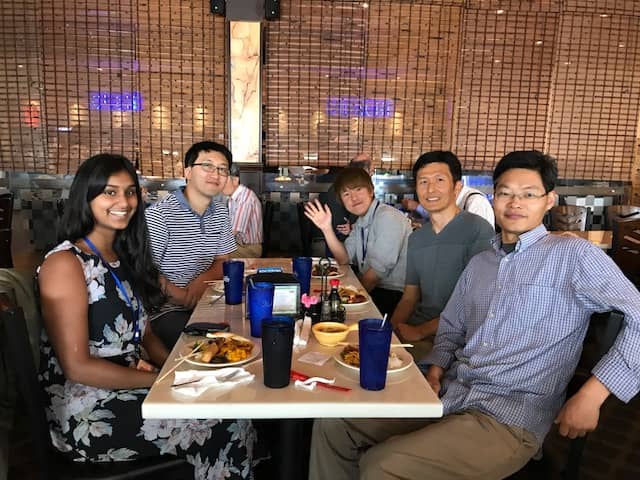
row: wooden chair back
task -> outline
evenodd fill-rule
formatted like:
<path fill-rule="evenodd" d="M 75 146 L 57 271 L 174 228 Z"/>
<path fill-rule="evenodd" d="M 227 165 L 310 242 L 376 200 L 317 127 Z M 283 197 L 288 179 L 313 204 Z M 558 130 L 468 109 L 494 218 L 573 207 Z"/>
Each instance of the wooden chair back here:
<path fill-rule="evenodd" d="M 605 230 L 613 230 L 613 225 L 616 220 L 636 220 L 640 219 L 640 206 L 630 205 L 611 205 L 605 207 Z"/>
<path fill-rule="evenodd" d="M 625 275 L 636 284 L 636 286 L 640 285 L 640 219 L 636 220 L 630 220 L 620 219 L 613 222 L 613 234 L 611 254 L 612 258 Z"/>
<path fill-rule="evenodd" d="M 565 205 L 552 207 L 550 211 L 551 221 L 551 230 L 568 231 L 584 231 L 589 229 L 590 225 L 590 212 L 588 208 L 583 206 Z"/>

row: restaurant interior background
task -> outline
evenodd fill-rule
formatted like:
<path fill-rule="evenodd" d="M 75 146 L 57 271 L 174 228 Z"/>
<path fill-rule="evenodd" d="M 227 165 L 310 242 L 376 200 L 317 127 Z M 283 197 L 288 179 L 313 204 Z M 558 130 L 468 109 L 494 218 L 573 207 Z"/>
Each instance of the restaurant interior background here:
<path fill-rule="evenodd" d="M 373 154 L 377 196 L 391 204 L 412 193 L 410 166 L 421 152 L 449 148 L 460 156 L 469 182 L 490 194 L 489 172 L 503 154 L 515 149 L 538 148 L 558 158 L 562 182 L 562 202 L 592 205 L 596 227 L 604 204 L 640 202 L 639 144 L 640 96 L 640 1 L 533 0 L 528 1 L 398 0 L 280 0 L 278 18 L 258 25 L 258 45 L 251 35 L 252 22 L 236 22 L 211 13 L 209 0 L 78 0 L 56 1 L 16 0 L 0 5 L 0 170 L 0 185 L 14 192 L 13 248 L 41 251 L 55 242 L 58 197 L 64 197 L 77 166 L 92 154 L 105 151 L 122 153 L 134 161 L 154 198 L 181 184 L 183 152 L 194 142 L 209 138 L 231 145 L 236 160 L 243 164 L 243 180 L 274 206 L 271 242 L 276 251 L 293 252 L 300 248 L 296 207 L 327 188 L 334 171 L 361 150 Z M 331 171 L 325 177 L 294 168 L 305 165 Z M 234 123 L 234 116 L 249 116 L 249 128 Z M 233 4 L 261 4 L 263 0 L 237 1 Z M 254 151 L 249 148 L 252 134 L 257 139 Z M 293 181 L 276 182 L 278 175 Z"/>
<path fill-rule="evenodd" d="M 640 1 L 624 0 L 369 0 L 281 0 L 278 19 L 259 23 L 257 45 L 252 22 L 234 22 L 210 12 L 210 0 L 13 0 L 0 2 L 0 186 L 14 193 L 13 250 L 16 267 L 33 267 L 55 239 L 59 197 L 64 197 L 79 163 L 93 154 L 104 151 L 123 153 L 135 162 L 153 198 L 181 184 L 183 152 L 193 143 L 208 138 L 231 145 L 245 181 L 273 206 L 271 249 L 291 255 L 299 251 L 297 205 L 327 189 L 333 172 L 361 150 L 373 154 L 377 196 L 393 204 L 413 192 L 408 173 L 419 152 L 449 148 L 459 155 L 471 183 L 490 194 L 489 172 L 503 154 L 515 149 L 540 149 L 558 158 L 562 181 L 563 202 L 590 204 L 596 212 L 609 203 L 640 203 Z M 588 437 L 584 478 L 639 478 L 640 408 L 611 400 L 598 430 Z M 296 168 L 303 165 L 330 170 L 329 175 L 316 175 Z M 248 111 L 251 128 L 234 127 L 234 121 Z M 568 445 L 551 438 L 556 453 Z M 257 140 L 257 148 L 247 148 L 249 137 Z M 292 178 L 289 182 L 275 182 L 277 176 Z"/>

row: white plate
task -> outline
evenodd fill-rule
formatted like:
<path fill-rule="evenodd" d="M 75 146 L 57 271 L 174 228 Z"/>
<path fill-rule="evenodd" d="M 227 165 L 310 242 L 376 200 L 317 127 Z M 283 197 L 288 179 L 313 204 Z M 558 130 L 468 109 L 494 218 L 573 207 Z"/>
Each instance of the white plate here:
<path fill-rule="evenodd" d="M 361 306 L 369 303 L 370 302 L 370 298 L 365 290 L 361 288 L 355 288 L 354 286 L 350 285 L 346 285 L 339 287 L 342 288 L 346 288 L 348 289 L 357 291 L 357 293 L 362 294 L 366 299 L 365 301 L 356 303 L 347 303 L 343 302 L 342 304 L 345 308 L 349 308 Z"/>
<path fill-rule="evenodd" d="M 338 271 L 337 274 L 332 275 L 328 275 L 327 278 L 329 280 L 336 278 L 340 278 L 344 276 L 344 273 Z M 320 275 L 313 275 L 312 273 L 311 278 L 317 279 L 321 279 L 324 277 Z"/>
<path fill-rule="evenodd" d="M 407 351 L 399 350 L 395 352 L 398 358 L 402 361 L 402 365 L 398 367 L 392 368 L 388 368 L 387 371 L 388 374 L 393 374 L 401 372 L 409 368 L 413 363 L 413 358 Z M 348 364 L 342 359 L 340 354 L 342 350 L 341 350 L 335 354 L 333 358 L 340 365 L 352 371 L 359 372 L 359 367 L 353 366 Z"/>
<path fill-rule="evenodd" d="M 261 349 L 259 344 L 242 336 L 226 332 L 219 332 L 210 335 L 218 337 L 234 337 L 244 341 L 250 342 L 254 345 L 250 355 L 243 360 L 234 362 L 216 363 L 207 363 L 199 361 L 197 356 L 191 358 L 187 358 L 185 361 L 194 365 L 213 368 L 229 367 L 230 366 L 241 365 L 255 359 L 260 354 Z M 193 346 L 196 341 L 207 341 L 212 337 L 197 337 L 193 340 L 190 340 L 188 344 L 184 345 L 181 354 L 185 356 L 191 353 L 194 347 Z"/>
<path fill-rule="evenodd" d="M 342 303 L 342 307 L 343 305 L 346 309 L 358 307 L 370 303 L 370 297 L 366 297 L 368 298 L 363 302 L 355 303 Z"/>

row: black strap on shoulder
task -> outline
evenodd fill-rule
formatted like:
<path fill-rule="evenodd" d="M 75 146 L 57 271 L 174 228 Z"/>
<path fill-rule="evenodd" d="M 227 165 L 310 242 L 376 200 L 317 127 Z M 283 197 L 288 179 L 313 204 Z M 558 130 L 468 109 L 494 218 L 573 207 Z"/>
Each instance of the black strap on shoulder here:
<path fill-rule="evenodd" d="M 477 192 L 472 192 L 467 195 L 464 202 L 463 207 L 464 210 L 467 210 L 467 206 L 469 198 L 474 195 L 485 195 L 481 192 L 479 192 L 475 191 Z"/>

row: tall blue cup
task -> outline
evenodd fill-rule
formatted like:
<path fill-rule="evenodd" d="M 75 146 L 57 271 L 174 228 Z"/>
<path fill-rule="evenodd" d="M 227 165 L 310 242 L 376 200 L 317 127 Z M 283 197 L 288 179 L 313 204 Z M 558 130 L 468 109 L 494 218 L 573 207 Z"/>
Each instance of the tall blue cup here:
<path fill-rule="evenodd" d="M 361 387 L 367 390 L 381 390 L 385 387 L 392 331 L 391 322 L 380 319 L 364 319 L 359 321 L 359 347 L 360 369 L 360 383 Z"/>
<path fill-rule="evenodd" d="M 274 289 L 274 284 L 267 282 L 248 282 L 247 289 L 248 300 L 247 301 L 247 312 L 250 322 L 250 332 L 252 337 L 261 337 L 261 332 L 262 322 L 271 318 L 272 316 Z"/>
<path fill-rule="evenodd" d="M 240 304 L 242 301 L 242 295 L 244 271 L 244 262 L 235 260 L 228 260 L 223 263 L 224 288 L 225 298 L 225 303 L 231 305 Z"/>
<path fill-rule="evenodd" d="M 311 257 L 294 257 L 292 260 L 292 269 L 293 273 L 298 280 L 300 284 L 300 293 L 309 295 L 310 291 L 310 286 L 312 267 L 312 261 Z"/>

